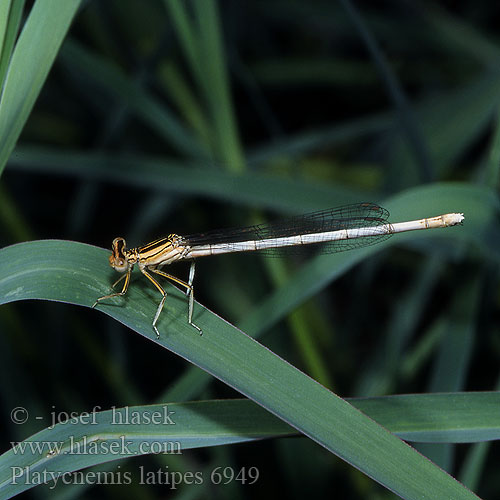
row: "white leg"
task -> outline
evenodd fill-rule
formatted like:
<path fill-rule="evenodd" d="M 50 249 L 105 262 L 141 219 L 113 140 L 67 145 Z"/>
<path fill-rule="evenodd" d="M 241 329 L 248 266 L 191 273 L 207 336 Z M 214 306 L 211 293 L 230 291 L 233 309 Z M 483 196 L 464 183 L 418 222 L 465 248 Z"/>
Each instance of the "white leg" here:
<path fill-rule="evenodd" d="M 192 282 L 194 281 L 195 267 L 194 261 L 192 261 L 190 271 L 189 278 L 189 282 L 187 283 L 175 277 L 155 268 L 151 268 L 150 271 L 166 278 L 186 288 L 186 293 L 188 296 L 188 324 L 189 324 L 198 331 L 201 336 L 202 334 L 202 329 L 192 322 L 192 318 L 194 305 L 194 295 Z M 165 293 L 161 287 L 154 282 L 155 286 L 163 293 Z M 157 314 L 156 319 L 158 319 L 159 313 L 158 311 Z M 146 276 L 151 279 L 149 275 Z M 162 300 L 162 307 L 164 300 Z M 159 306 L 159 312 L 161 309 Z"/>
<path fill-rule="evenodd" d="M 189 274 L 189 278 L 188 282 L 189 288 L 186 289 L 186 293 L 189 294 L 188 322 L 192 326 L 199 331 L 200 336 L 203 334 L 201 328 L 200 328 L 192 322 L 192 318 L 194 306 L 194 289 L 193 284 L 195 272 L 195 260 L 192 259 Z"/>

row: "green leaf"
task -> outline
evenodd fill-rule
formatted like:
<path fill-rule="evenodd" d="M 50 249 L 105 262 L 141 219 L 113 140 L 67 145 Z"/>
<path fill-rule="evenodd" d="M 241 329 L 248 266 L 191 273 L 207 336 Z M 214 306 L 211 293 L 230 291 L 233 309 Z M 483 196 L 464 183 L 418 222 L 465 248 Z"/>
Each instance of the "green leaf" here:
<path fill-rule="evenodd" d="M 230 171 L 237 172 L 244 170 L 244 158 L 237 130 L 234 110 L 230 92 L 230 84 L 217 3 L 212 0 L 195 1 L 192 6 L 193 20 L 188 15 L 187 3 L 177 0 L 170 0 L 164 2 L 173 22 L 173 27 L 182 50 L 189 64 L 192 75 L 203 96 L 212 128 L 212 142 L 217 159 Z"/>
<path fill-rule="evenodd" d="M 8 0 L 10 1 L 5 1 L 0 4 L 0 88 L 3 87 L 4 80 L 10 61 L 14 44 L 16 39 L 24 8 L 25 0 L 16 1 Z"/>
<path fill-rule="evenodd" d="M 63 2 L 56 0 L 37 0 L 33 7 L 16 44 L 9 66 L 4 85 L 0 103 L 0 173 L 2 172 L 13 149 L 51 68 L 65 35 L 82 0 L 67 0 Z"/>
<path fill-rule="evenodd" d="M 119 408 L 100 412 L 82 413 L 67 422 L 54 424 L 18 444 L 0 457 L 0 497 L 7 498 L 34 486 L 27 481 L 38 473 L 54 479 L 63 473 L 129 456 L 163 452 L 174 453 L 193 448 L 225 445 L 262 439 L 298 435 L 297 431 L 249 400 L 236 399 L 181 403 L 175 403 Z M 500 427 L 497 415 L 500 392 L 460 393 L 422 395 L 409 395 L 355 399 L 349 400 L 353 405 L 404 439 L 440 442 L 463 442 L 498 439 L 500 435 Z M 12 482 L 12 473 L 18 474 L 28 467 L 30 474 L 17 479 L 17 485 Z"/>
<path fill-rule="evenodd" d="M 168 287 L 169 297 L 157 327 L 163 333 L 158 341 L 150 324 L 158 303 L 157 293 L 145 284 L 133 283 L 126 298 L 114 300 L 99 306 L 101 310 L 153 341 L 202 368 L 256 402 L 301 432 L 404 498 L 444 498 L 467 499 L 476 497 L 448 475 L 403 442 L 350 405 L 249 337 L 204 308 L 195 306 L 194 321 L 203 328 L 204 335 L 200 336 L 186 322 L 187 305 L 184 295 L 172 287 Z M 108 251 L 79 243 L 50 240 L 24 243 L 5 248 L 0 251 L 0 303 L 29 299 L 54 300 L 89 306 L 101 295 L 108 293 L 113 274 L 107 265 Z"/>
<path fill-rule="evenodd" d="M 63 473 L 118 459 L 146 454 L 168 453 L 177 455 L 188 449 L 252 441 L 266 438 L 294 434 L 293 429 L 261 408 L 247 400 L 230 401 L 211 401 L 177 404 L 168 404 L 121 408 L 100 412 L 83 414 L 38 432 L 0 456 L 0 499 L 9 498 L 42 482 L 59 478 Z M 40 475 L 47 479 L 39 481 Z"/>
<path fill-rule="evenodd" d="M 90 79 L 104 89 L 110 94 L 121 100 L 133 113 L 154 130 L 178 151 L 190 156 L 204 157 L 205 153 L 199 143 L 171 110 L 165 104 L 142 88 L 139 84 L 129 78 L 117 67 L 99 55 L 94 54 L 73 40 L 68 40 L 61 51 L 61 56 L 64 63 L 78 73 L 84 73 Z"/>
<path fill-rule="evenodd" d="M 236 174 L 217 168 L 208 168 L 206 163 L 185 162 L 161 157 L 147 157 L 139 155 L 91 154 L 79 151 L 57 151 L 49 149 L 27 148 L 17 148 L 9 163 L 9 168 L 48 174 L 61 174 L 81 179 L 107 181 L 128 186 L 151 188 L 157 191 L 194 194 L 251 206 L 281 210 L 291 213 L 299 213 L 332 206 L 332 200 L 339 205 L 359 200 L 362 195 L 355 191 L 344 188 L 332 188 L 322 183 L 306 183 L 302 180 L 292 179 L 252 172 Z"/>

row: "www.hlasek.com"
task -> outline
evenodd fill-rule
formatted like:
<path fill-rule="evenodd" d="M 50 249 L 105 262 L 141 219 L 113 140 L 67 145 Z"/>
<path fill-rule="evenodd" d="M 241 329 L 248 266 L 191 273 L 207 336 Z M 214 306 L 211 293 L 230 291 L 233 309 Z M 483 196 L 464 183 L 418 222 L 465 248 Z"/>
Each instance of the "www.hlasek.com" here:
<path fill-rule="evenodd" d="M 34 486 L 45 483 L 54 482 L 49 488 L 54 489 L 58 484 L 75 485 L 109 485 L 118 484 L 127 485 L 136 481 L 140 484 L 159 485 L 164 485 L 174 489 L 183 484 L 188 485 L 201 485 L 207 482 L 216 485 L 226 485 L 232 482 L 238 482 L 243 485 L 252 485 L 259 479 L 259 471 L 257 467 L 253 467 L 236 469 L 232 467 L 217 467 L 207 471 L 187 471 L 181 472 L 168 470 L 168 466 L 152 471 L 140 466 L 138 473 L 133 475 L 131 471 L 121 471 L 119 464 L 116 471 L 86 471 L 66 472 L 42 471 L 30 470 L 30 467 L 11 467 L 12 484 L 20 484 Z"/>
<path fill-rule="evenodd" d="M 11 442 L 12 452 L 16 455 L 22 455 L 29 452 L 33 455 L 43 455 L 50 457 L 62 454 L 69 455 L 95 455 L 110 454 L 120 456 L 131 456 L 147 454 L 182 454 L 181 442 L 177 441 L 149 441 L 145 440 L 135 441 L 128 439 L 127 441 L 125 434 L 112 439 L 104 439 L 98 436 L 89 437 L 84 435 L 77 438 L 71 435 L 68 440 L 62 441 L 33 441 Z"/>

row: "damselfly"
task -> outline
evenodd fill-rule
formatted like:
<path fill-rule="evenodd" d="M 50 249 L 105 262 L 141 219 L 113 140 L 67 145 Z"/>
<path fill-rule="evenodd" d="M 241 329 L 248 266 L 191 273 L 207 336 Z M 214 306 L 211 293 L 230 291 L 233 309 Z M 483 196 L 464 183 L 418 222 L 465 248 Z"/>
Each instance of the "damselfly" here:
<path fill-rule="evenodd" d="M 151 325 L 159 338 L 160 335 L 156 325 L 163 308 L 167 294 L 153 274 L 163 277 L 185 288 L 188 298 L 188 323 L 202 335 L 202 329 L 192 322 L 194 299 L 194 289 L 195 259 L 199 257 L 236 252 L 255 251 L 269 255 L 280 255 L 289 254 L 304 245 L 317 245 L 322 252 L 332 253 L 359 248 L 379 242 L 396 233 L 415 230 L 448 227 L 462 223 L 464 217 L 462 213 L 452 213 L 430 218 L 392 224 L 388 222 L 389 212 L 383 208 L 373 203 L 359 203 L 285 219 L 277 222 L 233 229 L 218 230 L 184 237 L 173 234 L 136 248 L 127 249 L 125 239 L 120 237 L 114 239 L 109 260 L 111 267 L 120 272 L 125 273 L 113 286 L 124 280 L 122 291 L 98 298 L 92 307 L 106 299 L 125 295 L 128 289 L 133 268 L 137 264 L 143 275 L 157 288 L 162 297 Z M 162 267 L 177 261 L 190 259 L 191 263 L 188 282 L 184 281 L 161 270 Z"/>

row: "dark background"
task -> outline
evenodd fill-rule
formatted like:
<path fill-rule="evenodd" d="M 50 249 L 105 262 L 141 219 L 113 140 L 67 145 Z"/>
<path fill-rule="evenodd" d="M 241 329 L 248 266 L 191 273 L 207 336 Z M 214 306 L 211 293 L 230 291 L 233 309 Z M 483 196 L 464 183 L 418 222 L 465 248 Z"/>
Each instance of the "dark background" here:
<path fill-rule="evenodd" d="M 286 195 L 286 180 L 332 189 L 337 195 L 330 206 L 366 200 L 379 201 L 425 183 L 484 180 L 497 103 L 495 94 L 480 120 L 475 114 L 474 95 L 482 99 L 482 83 L 500 68 L 499 7 L 495 2 L 384 1 L 351 3 L 326 1 L 215 1 L 222 47 L 206 46 L 202 58 L 191 62 L 179 37 L 176 19 L 162 0 L 87 1 L 76 18 L 17 146 L 0 184 L 2 246 L 33 239 L 55 238 L 76 240 L 108 248 L 114 236 L 124 236 L 133 246 L 172 232 L 186 234 L 316 209 L 314 196 L 304 199 Z M 463 252 L 461 260 L 448 262 L 446 245 L 436 253 L 429 245 L 400 245 L 380 253 L 355 267 L 269 332 L 262 343 L 342 396 L 435 391 L 440 347 L 438 326 L 455 320 L 458 306 L 453 294 L 460 290 L 474 307 L 458 321 L 471 330 L 471 343 L 464 354 L 463 377 L 457 390 L 493 390 L 498 378 L 498 272 L 474 253 Z M 56 409 L 79 411 L 152 402 L 176 382 L 188 365 L 94 310 L 43 302 L 11 304 L 0 308 L 0 328 L 4 337 L 5 376 L 12 384 L 2 384 L 4 411 L 12 390 L 43 415 Z M 393 495 L 308 439 L 296 438 L 194 451 L 168 459 L 170 470 L 196 470 L 219 465 L 259 467 L 260 480 L 252 486 L 185 486 L 173 492 L 160 486 L 98 486 L 66 490 L 69 497 L 80 498 L 247 498 L 284 496 L 288 498 L 389 498 Z M 278 285 L 273 265 L 290 274 L 302 263 L 298 258 L 268 265 L 255 255 L 200 260 L 197 270 L 197 300 L 230 321 L 237 322 Z M 473 487 L 486 498 L 498 496 L 498 449 L 485 450 Z M 284 189 L 264 202 L 257 196 L 240 195 L 237 176 L 243 174 L 283 179 Z M 458 477 L 475 450 L 472 446 L 421 448 Z M 438 129 L 451 126 L 458 128 L 438 156 L 426 146 L 430 124 Z M 215 380 L 208 389 L 184 395 L 186 399 L 232 398 L 240 395 Z M 130 180 L 126 172 L 91 160 L 90 156 L 128 160 L 136 174 L 144 171 L 144 183 Z M 205 168 L 205 174 L 188 182 L 169 177 L 169 166 Z M 120 462 L 121 470 L 158 469 L 154 456 Z M 221 64 L 227 73 L 227 85 L 203 86 L 211 67 Z M 185 2 L 197 32 L 214 25 L 200 15 L 200 3 Z M 2 452 L 10 441 L 27 438 L 6 419 L 2 423 Z M 225 190 L 211 183 L 211 170 L 237 177 Z M 171 114 L 197 147 L 182 144 L 183 133 L 169 130 L 165 113 Z M 146 163 L 154 160 L 166 167 L 164 177 L 157 183 Z M 43 486 L 24 494 L 25 499 L 57 495 Z M 303 353 L 303 335 L 316 347 L 312 355 Z M 394 162 L 399 148 L 405 148 L 407 163 Z M 437 276 L 424 282 L 421 276 L 433 265 Z M 387 380 L 383 363 L 395 365 Z M 151 108 L 136 96 L 151 98 Z M 232 107 L 225 115 L 222 109 L 228 102 Z"/>

